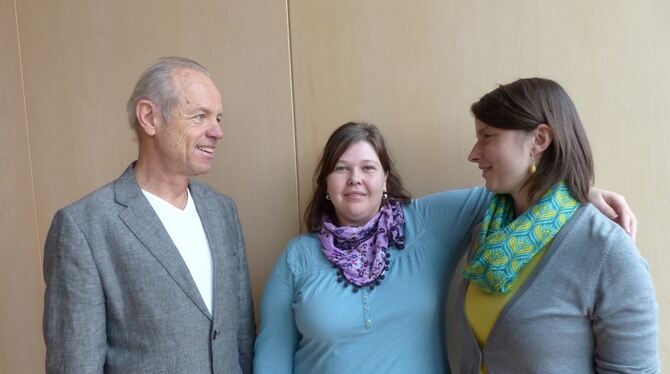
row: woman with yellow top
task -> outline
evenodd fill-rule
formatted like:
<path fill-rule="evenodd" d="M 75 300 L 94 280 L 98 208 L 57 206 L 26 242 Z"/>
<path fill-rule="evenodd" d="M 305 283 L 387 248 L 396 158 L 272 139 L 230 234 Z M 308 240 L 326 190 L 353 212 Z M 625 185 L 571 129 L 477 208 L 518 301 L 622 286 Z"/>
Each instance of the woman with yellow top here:
<path fill-rule="evenodd" d="M 452 281 L 447 308 L 448 353 L 451 370 L 456 373 L 588 373 L 592 372 L 659 373 L 657 305 L 648 268 L 631 239 L 622 229 L 587 203 L 587 193 L 593 181 L 593 165 L 590 147 L 574 104 L 560 85 L 548 79 L 530 78 L 499 86 L 472 105 L 477 140 L 469 156 L 470 161 L 478 164 L 486 183 L 486 188 L 495 194 L 488 206 L 480 226 L 474 230 L 471 248 L 460 261 Z"/>

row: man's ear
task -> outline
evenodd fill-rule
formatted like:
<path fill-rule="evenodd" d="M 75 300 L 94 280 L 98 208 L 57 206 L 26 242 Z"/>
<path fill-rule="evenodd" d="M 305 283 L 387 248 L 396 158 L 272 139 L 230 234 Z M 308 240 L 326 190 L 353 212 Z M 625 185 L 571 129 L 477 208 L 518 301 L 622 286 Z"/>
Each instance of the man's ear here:
<path fill-rule="evenodd" d="M 553 138 L 553 133 L 550 127 L 546 124 L 542 123 L 535 128 L 534 133 L 535 133 L 534 140 L 532 147 L 533 154 L 539 154 L 546 150 L 552 142 Z"/>
<path fill-rule="evenodd" d="M 159 110 L 157 106 L 150 100 L 142 99 L 137 103 L 136 108 L 136 115 L 138 122 L 139 126 L 138 131 L 143 131 L 146 135 L 150 136 L 154 136 L 156 134 L 158 125 L 162 118 Z"/>

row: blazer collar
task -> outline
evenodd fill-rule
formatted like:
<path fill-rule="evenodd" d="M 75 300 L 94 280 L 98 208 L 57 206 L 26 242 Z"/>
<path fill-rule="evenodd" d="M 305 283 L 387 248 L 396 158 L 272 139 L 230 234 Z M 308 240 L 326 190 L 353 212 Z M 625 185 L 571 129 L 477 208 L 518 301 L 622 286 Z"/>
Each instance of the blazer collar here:
<path fill-rule="evenodd" d="M 211 315 L 205 304 L 185 262 L 149 202 L 145 197 L 135 179 L 134 172 L 134 161 L 114 183 L 115 196 L 116 202 L 126 207 L 119 215 L 121 219 L 170 275 L 182 290 L 203 313 L 211 319 Z M 196 192 L 192 191 L 190 195 L 194 196 Z M 201 217 L 204 226 L 206 220 Z M 212 241 L 208 241 L 212 249 Z"/>
<path fill-rule="evenodd" d="M 238 272 L 236 259 L 239 255 L 237 246 L 241 241 L 238 224 L 237 226 L 234 211 L 228 211 L 223 205 L 213 203 L 219 199 L 211 190 L 196 182 L 190 181 L 189 186 L 193 200 L 200 218 L 212 253 L 213 273 L 213 291 L 212 310 L 218 312 L 222 315 L 230 315 L 235 312 L 231 309 L 236 304 L 224 299 L 231 296 L 223 292 L 240 282 L 236 277 Z"/>

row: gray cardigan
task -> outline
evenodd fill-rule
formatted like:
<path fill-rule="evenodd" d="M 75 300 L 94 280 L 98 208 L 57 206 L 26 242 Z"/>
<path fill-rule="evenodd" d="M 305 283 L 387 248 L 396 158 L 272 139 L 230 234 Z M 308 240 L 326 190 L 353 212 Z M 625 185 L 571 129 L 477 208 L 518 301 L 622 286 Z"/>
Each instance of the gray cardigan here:
<path fill-rule="evenodd" d="M 535 270 L 503 309 L 491 331 L 486 346 L 481 350 L 469 326 L 464 311 L 464 298 L 468 283 L 461 275 L 464 265 L 472 255 L 471 251 L 465 254 L 457 266 L 451 285 L 447 305 L 447 341 L 449 360 L 452 372 L 478 374 L 482 359 L 489 374 L 504 373 L 659 373 L 657 305 L 648 266 L 626 233 L 591 205 L 586 205 L 580 209 L 558 234 Z"/>

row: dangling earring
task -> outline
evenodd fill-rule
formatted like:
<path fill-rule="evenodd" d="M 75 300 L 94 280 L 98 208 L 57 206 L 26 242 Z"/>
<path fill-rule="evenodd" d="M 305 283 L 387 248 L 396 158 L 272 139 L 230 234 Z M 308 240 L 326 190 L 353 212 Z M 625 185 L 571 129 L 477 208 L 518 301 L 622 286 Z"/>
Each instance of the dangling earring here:
<path fill-rule="evenodd" d="M 531 156 L 531 164 L 529 168 L 529 171 L 532 176 L 536 171 L 537 170 L 536 165 L 534 161 L 534 158 L 535 157 Z"/>
<path fill-rule="evenodd" d="M 382 197 L 383 200 L 387 200 L 388 198 L 388 193 L 385 191 L 384 190 Z"/>
<path fill-rule="evenodd" d="M 330 201 L 330 198 L 329 193 L 326 193 L 325 195 L 325 199 L 329 201 Z"/>

